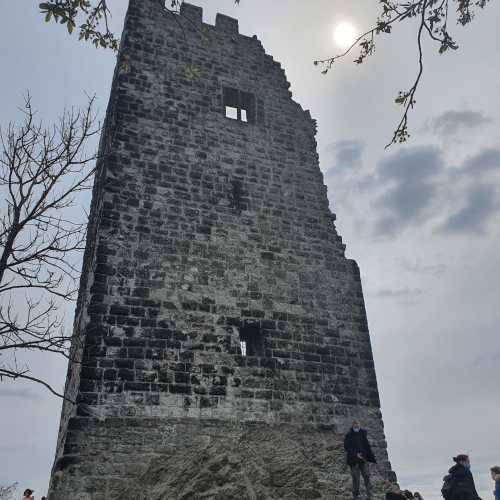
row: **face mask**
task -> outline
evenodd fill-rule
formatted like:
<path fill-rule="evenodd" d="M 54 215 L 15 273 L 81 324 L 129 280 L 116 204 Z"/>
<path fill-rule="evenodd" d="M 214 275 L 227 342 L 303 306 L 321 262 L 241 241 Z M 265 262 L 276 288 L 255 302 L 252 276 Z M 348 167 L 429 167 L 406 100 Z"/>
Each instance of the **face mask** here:
<path fill-rule="evenodd" d="M 464 464 L 465 468 L 468 470 L 470 470 L 471 466 L 470 464 Z"/>
<path fill-rule="evenodd" d="M 359 432 L 360 430 L 360 428 L 358 427 L 353 427 L 353 431 L 355 432 Z"/>

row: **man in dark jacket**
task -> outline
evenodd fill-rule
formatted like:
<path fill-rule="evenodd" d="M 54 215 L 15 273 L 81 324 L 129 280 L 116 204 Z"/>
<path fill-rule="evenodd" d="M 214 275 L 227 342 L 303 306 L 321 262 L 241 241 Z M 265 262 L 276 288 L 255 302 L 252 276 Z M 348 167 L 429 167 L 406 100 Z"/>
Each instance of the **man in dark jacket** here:
<path fill-rule="evenodd" d="M 367 497 L 368 500 L 372 499 L 372 488 L 370 478 L 369 463 L 376 463 L 375 457 L 373 453 L 367 437 L 367 430 L 361 429 L 359 421 L 354 421 L 350 430 L 345 436 L 344 445 L 346 452 L 347 463 L 351 469 L 353 493 L 354 500 L 359 498 L 360 490 L 360 475 L 363 476 Z"/>

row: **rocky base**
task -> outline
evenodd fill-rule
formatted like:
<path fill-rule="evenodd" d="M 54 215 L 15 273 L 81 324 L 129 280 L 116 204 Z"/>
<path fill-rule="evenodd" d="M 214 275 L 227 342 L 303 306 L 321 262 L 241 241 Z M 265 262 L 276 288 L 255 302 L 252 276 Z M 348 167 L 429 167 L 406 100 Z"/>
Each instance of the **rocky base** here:
<path fill-rule="evenodd" d="M 348 468 L 345 464 L 343 450 L 323 433 L 317 433 L 312 440 L 310 434 L 297 430 L 285 433 L 275 430 L 257 428 L 248 430 L 237 436 L 230 435 L 216 439 L 205 439 L 193 446 L 179 450 L 174 454 L 165 454 L 154 459 L 145 472 L 134 485 L 119 495 L 121 500 L 182 500 L 205 499 L 221 500 L 238 499 L 260 500 L 283 499 L 350 499 L 351 481 Z M 375 465 L 372 469 L 377 498 L 383 498 L 389 486 L 387 473 Z"/>
<path fill-rule="evenodd" d="M 258 500 L 351 499 L 351 480 L 343 449 L 343 434 L 331 426 L 274 425 L 254 423 L 232 423 L 217 421 L 194 422 L 188 419 L 108 419 L 102 422 L 92 419 L 77 418 L 71 420 L 65 453 L 55 464 L 49 500 L 65 500 L 70 497 L 82 500 L 218 500 L 241 499 Z M 386 492 L 393 488 L 395 481 L 389 462 L 383 459 L 383 445 L 373 437 L 374 450 L 381 462 L 371 468 L 376 500 L 383 500 Z"/>

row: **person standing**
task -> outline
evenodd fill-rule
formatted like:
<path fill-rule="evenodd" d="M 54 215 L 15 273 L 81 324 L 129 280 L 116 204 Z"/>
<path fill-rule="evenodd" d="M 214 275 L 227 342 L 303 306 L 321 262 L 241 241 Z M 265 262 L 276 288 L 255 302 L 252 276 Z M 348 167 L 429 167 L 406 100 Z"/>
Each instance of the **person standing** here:
<path fill-rule="evenodd" d="M 376 463 L 376 460 L 367 437 L 367 431 L 362 429 L 359 421 L 354 421 L 351 428 L 346 435 L 344 441 L 344 448 L 346 452 L 346 460 L 351 470 L 353 499 L 358 499 L 360 494 L 360 476 L 363 476 L 367 499 L 370 500 L 372 497 L 372 488 L 370 476 L 369 463 Z"/>
<path fill-rule="evenodd" d="M 490 469 L 492 478 L 495 483 L 495 488 L 493 492 L 495 500 L 500 500 L 500 466 L 495 466 Z"/>
<path fill-rule="evenodd" d="M 474 480 L 470 468 L 470 460 L 468 456 L 464 454 L 460 454 L 453 458 L 455 465 L 450 468 L 449 473 L 444 479 L 442 494 L 445 500 L 481 500 L 476 490 Z"/>
<path fill-rule="evenodd" d="M 34 491 L 28 488 L 28 489 L 25 490 L 23 494 L 23 499 L 21 500 L 35 500 L 33 495 Z"/>

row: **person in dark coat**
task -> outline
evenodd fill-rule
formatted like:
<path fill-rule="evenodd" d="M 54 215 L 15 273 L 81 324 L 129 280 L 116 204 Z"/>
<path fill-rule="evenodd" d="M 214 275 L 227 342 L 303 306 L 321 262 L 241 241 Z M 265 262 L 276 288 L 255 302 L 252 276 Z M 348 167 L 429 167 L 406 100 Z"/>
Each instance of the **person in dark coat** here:
<path fill-rule="evenodd" d="M 449 474 L 444 479 L 445 485 L 442 490 L 446 500 L 481 500 L 476 490 L 474 480 L 470 468 L 470 461 L 468 455 L 460 454 L 453 458 L 455 465 L 449 469 Z"/>
<path fill-rule="evenodd" d="M 359 421 L 354 421 L 351 428 L 345 437 L 344 446 L 346 453 L 346 460 L 351 470 L 353 498 L 355 499 L 359 498 L 360 492 L 360 474 L 363 478 L 366 491 L 367 499 L 372 499 L 372 487 L 370 477 L 369 463 L 376 463 L 376 460 L 367 437 L 367 431 L 361 428 Z"/>
<path fill-rule="evenodd" d="M 495 500 L 500 500 L 500 468 L 499 466 L 495 466 L 491 468 L 491 475 L 493 480 L 495 484 L 495 488 L 493 492 Z"/>

